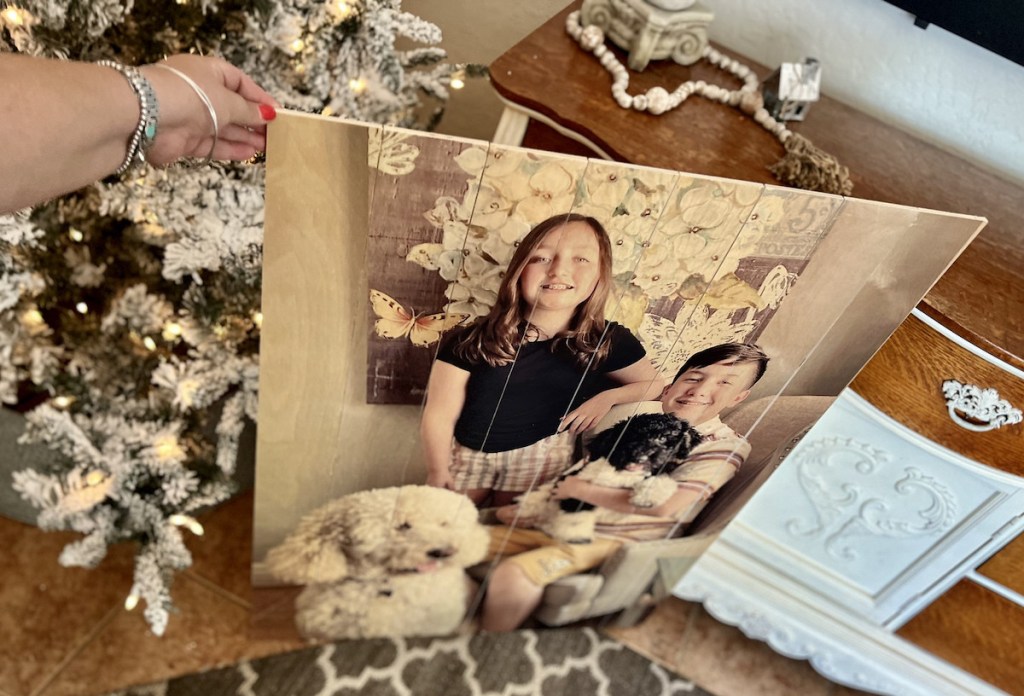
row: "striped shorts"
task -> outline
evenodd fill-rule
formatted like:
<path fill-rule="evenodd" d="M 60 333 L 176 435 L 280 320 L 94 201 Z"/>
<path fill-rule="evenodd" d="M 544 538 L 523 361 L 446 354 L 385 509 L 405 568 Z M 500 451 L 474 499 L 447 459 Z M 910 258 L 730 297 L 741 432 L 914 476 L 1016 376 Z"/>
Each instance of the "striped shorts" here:
<path fill-rule="evenodd" d="M 451 471 L 455 490 L 488 489 L 507 492 L 524 492 L 553 479 L 573 463 L 574 435 L 568 431 L 547 437 L 526 447 L 506 451 L 489 453 L 471 449 L 453 440 Z"/>

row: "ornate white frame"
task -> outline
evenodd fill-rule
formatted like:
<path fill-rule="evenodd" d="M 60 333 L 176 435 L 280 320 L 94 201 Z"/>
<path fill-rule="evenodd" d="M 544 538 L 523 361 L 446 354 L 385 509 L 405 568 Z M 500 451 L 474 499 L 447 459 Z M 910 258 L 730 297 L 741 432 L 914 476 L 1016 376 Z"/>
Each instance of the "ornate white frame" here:
<path fill-rule="evenodd" d="M 873 693 L 915 696 L 970 693 L 980 696 L 1002 696 L 1003 692 L 879 627 L 847 612 L 835 611 L 824 613 L 785 588 L 786 582 L 776 573 L 750 561 L 738 550 L 718 541 L 674 589 L 675 596 L 700 603 L 718 620 L 737 627 L 748 637 L 765 642 L 777 652 L 793 659 L 806 659 L 816 671 L 834 682 Z"/>

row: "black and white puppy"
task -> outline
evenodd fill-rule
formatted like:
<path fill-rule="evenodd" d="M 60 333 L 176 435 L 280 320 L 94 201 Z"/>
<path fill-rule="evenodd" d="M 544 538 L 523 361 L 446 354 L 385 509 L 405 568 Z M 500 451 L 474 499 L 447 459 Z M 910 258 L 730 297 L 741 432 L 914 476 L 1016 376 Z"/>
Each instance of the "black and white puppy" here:
<path fill-rule="evenodd" d="M 568 543 L 588 543 L 592 541 L 597 517 L 593 505 L 576 499 L 553 500 L 552 492 L 558 483 L 573 475 L 600 486 L 632 490 L 630 503 L 637 507 L 655 507 L 666 501 L 677 490 L 677 484 L 669 476 L 685 459 L 701 440 L 701 435 L 686 422 L 668 414 L 643 414 L 619 422 L 594 437 L 588 446 L 588 455 L 561 474 L 556 480 L 522 496 L 519 502 L 521 516 L 536 518 L 538 527 L 555 538 Z"/>

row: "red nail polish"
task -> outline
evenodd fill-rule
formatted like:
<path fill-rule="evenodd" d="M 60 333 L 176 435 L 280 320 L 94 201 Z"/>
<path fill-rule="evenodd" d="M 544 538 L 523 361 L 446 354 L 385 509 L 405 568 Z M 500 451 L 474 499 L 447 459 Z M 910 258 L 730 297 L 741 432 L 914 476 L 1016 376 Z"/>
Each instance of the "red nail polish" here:
<path fill-rule="evenodd" d="M 260 104 L 258 108 L 261 116 L 265 121 L 269 121 L 273 120 L 276 116 L 276 111 L 274 107 L 270 105 L 266 104 Z"/>

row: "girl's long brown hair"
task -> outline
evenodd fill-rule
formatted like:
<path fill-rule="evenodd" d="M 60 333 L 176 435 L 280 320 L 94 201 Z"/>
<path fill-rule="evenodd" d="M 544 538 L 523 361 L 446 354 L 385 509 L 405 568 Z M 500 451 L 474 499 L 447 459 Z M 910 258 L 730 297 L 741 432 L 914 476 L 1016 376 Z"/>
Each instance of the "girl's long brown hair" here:
<path fill-rule="evenodd" d="M 570 322 L 570 328 L 553 342 L 552 349 L 563 343 L 574 356 L 580 367 L 597 366 L 606 357 L 609 349 L 608 342 L 601 340 L 606 326 L 604 314 L 612 278 L 611 244 L 605 228 L 595 218 L 573 213 L 555 215 L 536 225 L 519 244 L 504 275 L 495 304 L 487 315 L 468 329 L 454 347 L 455 354 L 469 362 L 484 362 L 493 367 L 513 363 L 530 314 L 530 307 L 522 298 L 519 287 L 519 279 L 534 250 L 549 232 L 570 223 L 579 222 L 587 224 L 595 234 L 599 248 L 599 274 L 597 283 L 589 298 L 578 306 Z"/>

